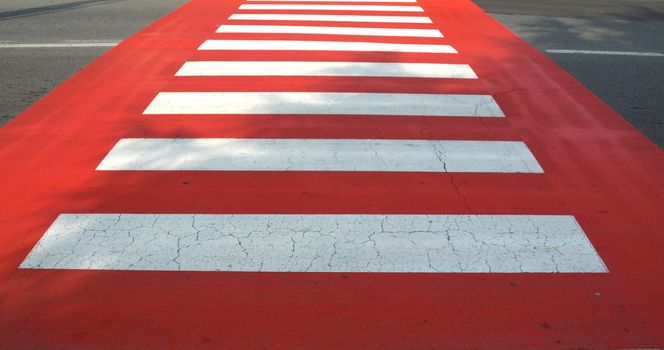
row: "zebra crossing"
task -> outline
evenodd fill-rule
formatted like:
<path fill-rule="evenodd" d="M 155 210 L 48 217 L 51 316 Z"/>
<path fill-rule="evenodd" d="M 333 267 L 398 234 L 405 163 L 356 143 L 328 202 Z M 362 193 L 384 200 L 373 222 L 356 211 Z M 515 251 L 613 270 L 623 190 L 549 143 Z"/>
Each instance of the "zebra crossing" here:
<path fill-rule="evenodd" d="M 366 272 L 607 273 L 607 269 L 573 215 L 515 215 L 511 213 L 444 215 L 429 213 L 395 215 L 302 213 L 297 215 L 229 213 L 209 214 L 61 213 L 20 266 L 26 269 L 327 272 Z M 360 4 L 300 4 L 308 0 L 265 1 L 265 5 L 249 0 L 211 35 L 221 36 L 205 40 L 196 51 L 221 51 L 221 55 L 241 51 L 275 51 L 291 53 L 293 60 L 234 61 L 230 60 L 185 61 L 172 78 L 230 76 L 251 80 L 266 77 L 335 77 L 357 80 L 368 77 L 456 80 L 482 80 L 468 63 L 447 63 L 446 57 L 460 53 L 426 15 L 406 15 L 425 12 L 415 1 L 382 1 L 414 5 L 371 5 L 372 1 L 353 1 Z M 270 138 L 122 138 L 97 166 L 97 172 L 245 171 L 252 172 L 484 173 L 497 179 L 515 174 L 546 174 L 545 168 L 522 140 L 507 140 L 375 139 Z M 327 116 L 391 118 L 396 116 L 458 119 L 469 118 L 509 118 L 491 94 L 290 91 L 192 91 L 160 91 L 144 109 L 143 118 L 187 116 L 192 124 L 209 115 L 251 116 L 255 115 L 323 117 Z M 314 51 L 325 56 L 336 52 L 411 53 L 433 55 L 436 63 L 413 62 L 398 57 L 384 62 L 306 60 Z M 251 39 L 232 37 L 236 34 L 271 34 L 271 38 Z M 391 38 L 391 42 L 377 41 L 353 41 L 355 36 Z M 325 40 L 326 35 L 344 36 L 350 39 Z M 311 38 L 289 38 L 293 34 L 317 35 Z M 424 38 L 432 43 L 412 43 L 413 38 Z M 343 11 L 361 11 L 367 15 L 347 14 Z M 295 25 L 299 22 L 313 22 L 319 25 Z M 398 12 L 402 15 L 386 15 L 382 12 Z M 287 11 L 304 11 L 316 13 L 291 13 Z M 250 25 L 235 24 L 252 20 Z"/>
<path fill-rule="evenodd" d="M 0 130 L 0 349 L 83 348 L 87 349 L 358 348 L 654 349 L 662 346 L 663 259 L 664 154 L 572 76 L 468 0 L 194 0 L 117 45 Z M 301 50 L 262 50 L 261 41 L 322 42 L 449 46 L 457 53 L 358 51 Z M 425 12 L 239 9 L 244 4 L 420 6 Z M 250 41 L 257 46 L 239 50 L 199 50 L 207 40 Z M 295 16 L 296 20 L 230 19 L 242 16 L 275 18 Z"/>

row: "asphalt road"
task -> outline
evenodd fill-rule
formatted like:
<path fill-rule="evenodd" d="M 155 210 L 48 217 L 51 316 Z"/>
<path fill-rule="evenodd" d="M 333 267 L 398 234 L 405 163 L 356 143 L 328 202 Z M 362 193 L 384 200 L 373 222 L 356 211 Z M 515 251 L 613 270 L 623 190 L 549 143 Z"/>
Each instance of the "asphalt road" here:
<path fill-rule="evenodd" d="M 550 49 L 589 50 L 664 54 L 664 0 L 540 0 L 536 1 L 522 0 L 474 0 L 482 8 L 521 37 L 542 51 Z M 546 53 L 550 57 L 600 97 L 661 148 L 664 148 L 664 57 L 641 56 L 569 54 Z"/>
<path fill-rule="evenodd" d="M 106 43 L 120 41 L 186 2 L 186 0 L 85 0 L 73 1 L 51 0 L 0 0 L 0 108 L 0 125 L 6 123 L 45 94 L 109 49 L 109 47 L 49 48 L 2 48 L 1 44 Z M 475 0 L 478 4 L 517 34 L 541 50 L 556 49 L 618 51 L 641 53 L 664 53 L 664 0 Z M 659 146 L 664 147 L 664 57 L 654 56 L 597 55 L 548 53 L 549 56 L 603 99 Z"/>
<path fill-rule="evenodd" d="M 75 42 L 99 42 L 103 43 L 118 42 L 145 27 L 186 2 L 186 0 L 92 0 L 74 1 L 52 0 L 0 0 L 0 44 L 45 44 Z M 0 126 L 13 118 L 54 88 L 111 48 L 103 47 L 55 48 L 0 48 Z"/>

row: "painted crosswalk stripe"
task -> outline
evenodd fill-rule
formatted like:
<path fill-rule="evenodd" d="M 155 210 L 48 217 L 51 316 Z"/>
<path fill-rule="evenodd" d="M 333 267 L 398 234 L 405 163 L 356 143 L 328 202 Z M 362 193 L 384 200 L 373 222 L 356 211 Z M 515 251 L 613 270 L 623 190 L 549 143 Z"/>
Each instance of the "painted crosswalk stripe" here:
<path fill-rule="evenodd" d="M 317 41 L 279 40 L 206 40 L 199 48 L 199 50 L 239 50 L 262 51 L 339 51 L 374 52 L 397 52 L 426 53 L 455 54 L 458 52 L 454 48 L 448 45 L 422 44 L 405 44 L 370 42 Z"/>
<path fill-rule="evenodd" d="M 420 29 L 398 28 L 379 28 L 357 27 L 340 27 L 318 26 L 290 26 L 268 25 L 222 25 L 218 28 L 217 33 L 263 33 L 286 34 L 309 34 L 332 35 L 348 35 L 371 36 L 390 36 L 413 37 L 435 37 L 442 38 L 443 34 L 438 29 Z"/>
<path fill-rule="evenodd" d="M 377 16 L 355 15 L 322 15 L 300 14 L 234 14 L 229 17 L 230 20 L 260 20 L 277 21 L 281 20 L 286 21 L 321 21 L 344 22 L 364 22 L 387 23 L 421 23 L 432 24 L 431 20 L 427 17 L 421 16 Z"/>
<path fill-rule="evenodd" d="M 266 114 L 361 115 L 389 115 L 426 116 L 495 117 L 505 117 L 502 111 L 491 95 L 422 94 L 378 93 L 277 92 L 276 92 L 162 92 L 157 95 L 144 112 L 144 114 Z"/>
<path fill-rule="evenodd" d="M 245 0 L 248 2 L 323 2 L 351 2 L 372 3 L 416 3 L 416 0 Z"/>
<path fill-rule="evenodd" d="M 510 273 L 608 273 L 607 268 L 573 216 L 533 215 L 273 215 L 178 214 L 60 214 L 19 267 L 25 269 L 137 270 L 194 271 L 315 272 Z"/>
<path fill-rule="evenodd" d="M 397 140 L 355 139 L 230 139 L 226 138 L 154 139 L 121 139 L 99 165 L 97 170 L 114 171 L 126 170 L 145 171 L 343 171 L 366 172 L 463 172 L 486 173 L 543 173 L 542 169 L 525 144 L 518 141 Z"/>
<path fill-rule="evenodd" d="M 379 77 L 401 77 L 440 78 L 477 79 L 476 75 L 470 66 L 463 64 L 406 63 L 341 62 L 290 62 L 268 61 L 199 61 L 195 62 L 186 62 L 176 74 L 178 76 L 356 76 Z"/>
<path fill-rule="evenodd" d="M 379 5 L 321 5 L 299 4 L 244 4 L 239 7 L 240 10 L 310 10 L 333 11 L 371 11 L 394 12 L 425 12 L 420 6 L 401 6 Z"/>
<path fill-rule="evenodd" d="M 372 3 L 416 3 L 416 0 L 245 0 L 248 2 L 351 2 Z"/>

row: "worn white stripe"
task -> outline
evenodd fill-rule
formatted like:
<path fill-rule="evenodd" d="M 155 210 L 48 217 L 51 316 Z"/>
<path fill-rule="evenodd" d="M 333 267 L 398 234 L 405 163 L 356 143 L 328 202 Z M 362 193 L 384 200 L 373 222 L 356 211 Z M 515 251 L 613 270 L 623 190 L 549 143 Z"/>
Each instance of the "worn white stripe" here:
<path fill-rule="evenodd" d="M 19 267 L 25 269 L 137 270 L 194 271 L 315 272 L 508 273 L 607 273 L 608 270 L 581 228 L 572 216 L 504 215 L 241 215 L 143 214 L 62 214 L 53 223 Z"/>
<path fill-rule="evenodd" d="M 273 20 L 296 21 L 321 21 L 344 22 L 364 22 L 387 23 L 432 23 L 428 17 L 422 16 L 375 16 L 353 15 L 319 15 L 297 14 L 234 14 L 229 17 L 230 20 Z"/>
<path fill-rule="evenodd" d="M 398 28 L 379 28 L 357 27 L 340 27 L 318 26 L 286 26 L 264 25 L 223 25 L 218 28 L 217 33 L 266 33 L 289 34 L 311 34 L 334 35 L 383 36 L 420 37 L 435 37 L 442 38 L 443 34 L 438 29 L 420 29 Z"/>
<path fill-rule="evenodd" d="M 244 50 L 267 51 L 330 51 L 395 52 L 428 53 L 454 54 L 458 52 L 452 47 L 448 45 L 422 44 L 399 44 L 395 43 L 361 42 L 325 41 L 273 40 L 206 40 L 199 48 L 199 50 Z"/>
<path fill-rule="evenodd" d="M 308 92 L 163 92 L 158 94 L 144 112 L 144 114 L 282 114 L 393 115 L 426 116 L 504 117 L 504 115 L 494 99 L 488 95 L 415 94 L 385 93 L 330 93 Z"/>
<path fill-rule="evenodd" d="M 349 2 L 372 3 L 416 3 L 416 0 L 247 0 L 245 1 L 252 2 L 309 2 Z"/>
<path fill-rule="evenodd" d="M 85 48 L 108 47 L 112 47 L 117 46 L 120 42 L 75 42 L 73 43 L 0 43 L 0 49 L 17 48 Z"/>
<path fill-rule="evenodd" d="M 100 164 L 96 170 L 177 171 L 343 171 L 366 172 L 465 172 L 488 173 L 543 173 L 542 169 L 524 143 L 516 141 L 479 141 L 336 139 L 197 139 L 121 139 Z"/>
<path fill-rule="evenodd" d="M 239 7 L 240 10 L 311 10 L 334 11 L 380 11 L 389 12 L 393 11 L 398 12 L 424 12 L 422 8 L 418 6 L 401 6 L 379 5 L 319 5 L 297 4 L 244 4 Z"/>
<path fill-rule="evenodd" d="M 358 62 L 290 62 L 268 61 L 199 61 L 197 62 L 186 62 L 176 74 L 178 76 L 351 76 L 439 78 L 476 79 L 476 75 L 469 65 L 461 64 L 406 63 L 380 63 Z"/>
<path fill-rule="evenodd" d="M 664 57 L 664 53 L 648 52 L 636 52 L 614 51 L 607 51 L 585 50 L 576 50 L 554 49 L 545 50 L 549 53 L 560 54 L 573 54 L 596 55 L 604 55 L 627 56 L 633 56 L 656 57 Z"/>

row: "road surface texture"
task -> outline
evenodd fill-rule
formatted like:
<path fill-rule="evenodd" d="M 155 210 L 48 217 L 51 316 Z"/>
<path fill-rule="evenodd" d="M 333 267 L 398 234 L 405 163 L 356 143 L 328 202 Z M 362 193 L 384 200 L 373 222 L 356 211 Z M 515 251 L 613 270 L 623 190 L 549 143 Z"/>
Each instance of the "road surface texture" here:
<path fill-rule="evenodd" d="M 13 118 L 71 76 L 110 49 L 106 44 L 116 43 L 155 21 L 186 2 L 186 0 L 85 0 L 73 1 L 51 0 L 0 0 L 0 44 L 46 44 L 65 44 L 65 47 L 0 48 L 0 126 Z M 91 43 L 90 47 L 67 47 L 66 44 Z"/>
<path fill-rule="evenodd" d="M 591 50 L 663 54 L 659 56 L 600 55 L 547 53 L 550 57 L 594 92 L 655 143 L 664 149 L 664 59 L 664 0 L 549 0 L 537 1 L 515 0 L 476 0 L 477 4 L 521 37 L 542 51 L 549 49 Z"/>
<path fill-rule="evenodd" d="M 587 1 L 553 0 L 532 1 L 522 0 L 477 0 L 477 4 L 517 34 L 542 51 L 549 49 L 598 50 L 664 53 L 664 0 L 599 0 Z M 96 43 L 113 43 L 118 42 L 182 4 L 186 0 L 85 0 L 81 1 L 31 0 L 22 1 L 0 0 L 0 43 L 28 43 L 46 44 L 75 42 Z M 664 66 L 664 57 L 607 55 L 559 54 L 547 53 L 550 57 L 593 91 L 656 144 L 664 148 Z M 14 48 L 0 49 L 0 81 L 0 126 L 9 121 L 45 94 L 110 48 L 96 46 L 71 48 Z"/>

